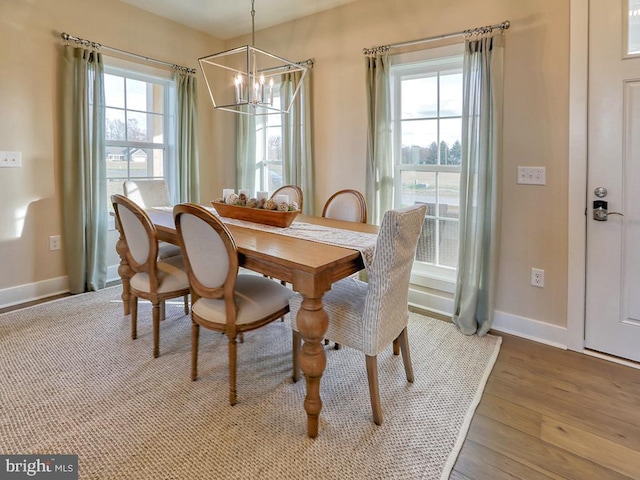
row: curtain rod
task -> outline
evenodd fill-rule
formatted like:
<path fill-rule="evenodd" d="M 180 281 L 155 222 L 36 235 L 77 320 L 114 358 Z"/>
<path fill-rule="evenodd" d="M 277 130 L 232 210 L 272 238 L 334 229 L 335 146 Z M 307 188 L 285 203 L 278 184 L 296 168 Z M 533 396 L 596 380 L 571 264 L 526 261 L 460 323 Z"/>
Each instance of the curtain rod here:
<path fill-rule="evenodd" d="M 495 29 L 500 29 L 505 30 L 509 28 L 511 24 L 509 20 L 503 22 L 498 24 L 470 29 L 458 32 L 446 34 L 415 40 L 393 44 L 363 49 L 363 54 L 368 55 L 387 52 L 392 48 L 396 48 L 410 46 L 423 43 L 460 36 L 465 36 L 478 35 L 492 32 Z"/>
<path fill-rule="evenodd" d="M 185 73 L 194 74 L 196 73 L 196 69 L 182 66 L 168 62 L 151 58 L 149 57 L 112 47 L 89 41 L 89 40 L 82 39 L 63 32 L 61 34 L 61 38 L 66 41 L 73 41 L 78 44 L 95 49 L 99 49 L 101 48 L 129 56 L 164 65 L 169 66 L 178 71 Z"/>

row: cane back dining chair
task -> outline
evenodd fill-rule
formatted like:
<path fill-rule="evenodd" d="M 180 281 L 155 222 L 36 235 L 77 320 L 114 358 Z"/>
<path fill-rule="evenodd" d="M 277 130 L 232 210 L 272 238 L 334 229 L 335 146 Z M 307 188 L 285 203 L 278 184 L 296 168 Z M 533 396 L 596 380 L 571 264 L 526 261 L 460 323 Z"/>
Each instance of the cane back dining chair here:
<path fill-rule="evenodd" d="M 369 276 L 368 283 L 349 277 L 333 284 L 332 288 L 323 296 L 323 302 L 330 319 L 325 338 L 345 346 L 359 350 L 365 354 L 371 405 L 375 424 L 381 425 L 383 419 L 378 384 L 377 355 L 389 345 L 394 343 L 393 354 L 398 354 L 397 344 L 401 351 L 407 380 L 413 383 L 414 377 L 410 356 L 407 332 L 408 316 L 408 294 L 410 275 L 418 240 L 425 217 L 426 206 L 420 205 L 400 210 L 390 210 L 385 213 L 379 231 L 373 261 L 368 270 Z M 296 324 L 296 317 L 300 308 L 301 298 L 297 293 L 290 301 L 293 336 L 294 366 L 293 379 L 297 380 L 299 376 L 299 357 L 301 337 Z"/>
<path fill-rule="evenodd" d="M 126 255 L 129 266 L 134 273 L 130 280 L 131 306 L 131 333 L 132 339 L 137 339 L 137 324 L 138 298 L 148 299 L 152 304 L 153 326 L 153 357 L 159 357 L 159 350 L 160 320 L 164 318 L 164 303 L 167 299 L 183 297 L 185 315 L 189 311 L 188 300 L 189 284 L 181 256 L 175 256 L 162 260 L 158 260 L 158 241 L 155 227 L 144 210 L 133 201 L 121 195 L 113 195 L 111 198 L 121 234 L 127 245 Z"/>
<path fill-rule="evenodd" d="M 174 218 L 192 292 L 192 363 L 191 378 L 196 381 L 200 326 L 226 334 L 228 341 L 229 373 L 229 404 L 236 404 L 236 374 L 237 350 L 236 339 L 239 334 L 262 327 L 288 313 L 289 309 L 288 301 L 293 292 L 276 281 L 256 275 L 239 275 L 238 253 L 236 244 L 227 227 L 213 214 L 202 206 L 191 204 L 179 204 L 174 207 Z"/>
<path fill-rule="evenodd" d="M 157 207 L 163 207 L 172 206 L 168 187 L 165 179 L 141 179 L 139 180 L 128 180 L 124 181 L 123 186 L 124 195 L 143 209 Z M 180 247 L 170 243 L 159 241 L 158 256 L 161 260 L 173 256 L 180 255 Z"/>
<path fill-rule="evenodd" d="M 345 189 L 336 192 L 328 199 L 323 208 L 322 217 L 361 223 L 366 223 L 367 219 L 367 207 L 365 198 L 359 191 L 351 189 Z"/>

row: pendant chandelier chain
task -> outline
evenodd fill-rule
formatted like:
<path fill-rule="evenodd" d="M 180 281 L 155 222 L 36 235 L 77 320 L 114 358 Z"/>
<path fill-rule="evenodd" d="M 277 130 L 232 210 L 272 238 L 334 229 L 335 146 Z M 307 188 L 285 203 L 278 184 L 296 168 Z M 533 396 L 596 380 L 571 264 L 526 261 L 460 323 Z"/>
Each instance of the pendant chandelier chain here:
<path fill-rule="evenodd" d="M 255 46 L 255 0 L 252 0 L 251 4 L 252 4 L 251 16 L 252 18 L 252 46 Z"/>

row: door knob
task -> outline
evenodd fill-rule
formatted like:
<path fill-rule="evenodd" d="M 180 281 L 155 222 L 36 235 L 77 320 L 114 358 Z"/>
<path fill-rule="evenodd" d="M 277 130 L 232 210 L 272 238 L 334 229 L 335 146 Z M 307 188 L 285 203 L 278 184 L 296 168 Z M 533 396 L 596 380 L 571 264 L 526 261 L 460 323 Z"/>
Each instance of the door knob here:
<path fill-rule="evenodd" d="M 609 215 L 615 215 L 624 216 L 624 214 L 619 212 L 608 212 L 608 202 L 601 200 L 593 201 L 593 219 L 597 221 L 607 221 Z"/>

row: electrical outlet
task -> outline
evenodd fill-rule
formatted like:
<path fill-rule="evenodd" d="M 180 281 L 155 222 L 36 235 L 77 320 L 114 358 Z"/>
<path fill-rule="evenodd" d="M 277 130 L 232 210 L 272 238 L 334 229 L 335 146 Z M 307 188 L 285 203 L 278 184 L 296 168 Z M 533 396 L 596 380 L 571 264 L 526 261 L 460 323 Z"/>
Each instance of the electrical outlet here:
<path fill-rule="evenodd" d="M 544 287 L 544 270 L 533 268 L 531 270 L 531 285 L 537 287 Z"/>
<path fill-rule="evenodd" d="M 8 168 L 18 168 L 22 166 L 22 152 L 8 151 L 0 151 L 0 167 Z"/>
<path fill-rule="evenodd" d="M 61 236 L 59 235 L 49 236 L 49 250 L 52 251 L 56 251 L 61 249 Z"/>

